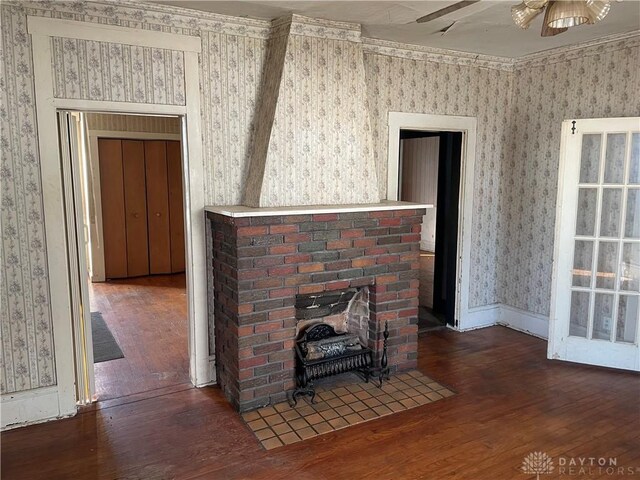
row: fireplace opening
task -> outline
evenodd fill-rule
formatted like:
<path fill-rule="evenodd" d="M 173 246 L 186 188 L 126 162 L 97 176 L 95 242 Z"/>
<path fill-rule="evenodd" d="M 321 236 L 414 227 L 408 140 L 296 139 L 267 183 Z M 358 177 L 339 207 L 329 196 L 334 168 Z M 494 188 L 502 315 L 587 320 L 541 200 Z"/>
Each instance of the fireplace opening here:
<path fill-rule="evenodd" d="M 387 340 L 389 335 L 388 326 L 386 322 L 383 337 L 382 355 L 378 366 L 375 361 L 375 332 L 370 332 L 369 287 L 362 287 L 316 294 L 296 295 L 295 303 L 297 338 L 295 346 L 296 356 L 296 388 L 289 397 L 290 405 L 295 406 L 298 396 L 309 395 L 312 403 L 315 396 L 314 380 L 354 371 L 360 374 L 367 383 L 371 377 L 376 377 L 381 387 L 384 378 L 390 376 L 387 361 Z"/>
<path fill-rule="evenodd" d="M 311 326 L 321 323 L 331 325 L 337 333 L 357 335 L 361 345 L 367 346 L 370 340 L 369 329 L 369 287 L 343 289 L 342 290 L 311 294 L 297 294 L 295 300 L 296 332 L 296 338 L 300 338 L 301 334 Z"/>

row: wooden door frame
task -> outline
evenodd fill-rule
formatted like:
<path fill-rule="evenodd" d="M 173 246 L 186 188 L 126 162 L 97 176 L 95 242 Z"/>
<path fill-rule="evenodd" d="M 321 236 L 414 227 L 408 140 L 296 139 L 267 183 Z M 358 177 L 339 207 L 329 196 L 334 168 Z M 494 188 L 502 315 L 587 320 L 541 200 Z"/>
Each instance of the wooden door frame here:
<path fill-rule="evenodd" d="M 58 404 L 56 409 L 49 408 L 45 414 L 32 406 L 20 421 L 26 422 L 42 420 L 47 418 L 74 415 L 78 409 L 75 388 L 75 345 L 72 325 L 78 320 L 71 317 L 72 301 L 69 274 L 69 262 L 65 229 L 65 215 L 62 178 L 60 170 L 59 139 L 57 124 L 57 110 L 99 111 L 111 113 L 145 114 L 177 116 L 182 117 L 183 181 L 185 220 L 187 294 L 188 298 L 190 377 L 193 385 L 202 386 L 215 381 L 213 358 L 209 356 L 204 207 L 204 170 L 202 149 L 198 54 L 201 50 L 201 41 L 199 37 L 77 21 L 28 16 L 28 32 L 32 38 L 38 136 L 43 193 L 47 257 L 57 382 L 56 389 Z M 51 37 L 70 38 L 184 51 L 186 105 L 167 105 L 54 98 L 53 90 L 52 58 Z"/>
<path fill-rule="evenodd" d="M 477 117 L 471 117 L 399 112 L 389 112 L 389 133 L 387 175 L 387 200 L 398 200 L 398 186 L 400 158 L 400 129 L 423 131 L 442 131 L 459 132 L 463 133 L 462 148 L 460 192 L 459 197 L 459 216 L 457 250 L 458 259 L 456 276 L 457 280 L 455 315 L 455 324 L 452 328 L 460 331 L 479 327 L 473 318 L 473 311 L 469 308 L 471 260 L 474 180 L 475 176 L 475 154 L 477 130 Z"/>
<path fill-rule="evenodd" d="M 98 140 L 101 138 L 118 139 L 139 140 L 165 140 L 178 141 L 182 142 L 182 134 L 162 133 L 137 132 L 106 130 L 88 130 L 88 148 L 93 189 L 95 193 L 95 223 L 96 237 L 100 240 L 99 246 L 92 242 L 91 249 L 93 268 L 91 275 L 92 281 L 97 282 L 105 281 L 104 251 L 100 245 L 104 245 L 103 236 L 102 209 L 99 163 Z M 103 112 L 83 112 L 86 113 L 105 113 Z"/>

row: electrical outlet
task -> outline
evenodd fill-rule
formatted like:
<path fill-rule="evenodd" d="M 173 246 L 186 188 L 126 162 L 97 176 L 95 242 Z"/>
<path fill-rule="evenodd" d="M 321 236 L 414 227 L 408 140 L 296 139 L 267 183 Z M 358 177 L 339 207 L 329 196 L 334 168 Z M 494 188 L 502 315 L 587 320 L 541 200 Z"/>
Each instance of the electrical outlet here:
<path fill-rule="evenodd" d="M 604 317 L 602 318 L 603 330 L 606 331 L 610 331 L 611 325 L 611 318 L 609 317 Z"/>

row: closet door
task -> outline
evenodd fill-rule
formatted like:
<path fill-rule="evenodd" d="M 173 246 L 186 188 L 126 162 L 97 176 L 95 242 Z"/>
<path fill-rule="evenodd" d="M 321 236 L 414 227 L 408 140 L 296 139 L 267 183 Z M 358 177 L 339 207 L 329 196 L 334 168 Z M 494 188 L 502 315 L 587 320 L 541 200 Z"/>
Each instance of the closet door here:
<path fill-rule="evenodd" d="M 146 191 L 147 196 L 149 259 L 149 269 L 151 274 L 158 274 L 171 273 L 171 252 L 170 229 L 167 169 L 166 141 L 145 141 Z"/>
<path fill-rule="evenodd" d="M 169 190 L 170 225 L 171 247 L 171 269 L 172 273 L 185 271 L 185 249 L 184 226 L 183 194 L 182 179 L 182 167 L 180 141 L 167 141 L 168 186 Z"/>
<path fill-rule="evenodd" d="M 106 279 L 127 277 L 127 247 L 123 173 L 122 146 L 121 140 L 115 139 L 102 139 L 98 140 L 101 201 L 105 263 L 105 275 Z"/>
<path fill-rule="evenodd" d="M 127 268 L 129 277 L 149 275 L 148 237 L 147 232 L 147 207 L 146 202 L 145 159 L 144 142 L 135 140 L 122 140 L 122 150 L 124 173 L 124 188 L 126 220 Z"/>

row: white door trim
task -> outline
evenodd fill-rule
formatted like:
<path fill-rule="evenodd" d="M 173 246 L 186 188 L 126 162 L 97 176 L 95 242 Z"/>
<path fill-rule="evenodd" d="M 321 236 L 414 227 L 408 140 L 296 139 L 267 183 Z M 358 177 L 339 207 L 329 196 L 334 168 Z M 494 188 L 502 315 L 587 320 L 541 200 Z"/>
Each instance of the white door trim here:
<path fill-rule="evenodd" d="M 164 115 L 179 116 L 185 114 L 185 106 L 179 105 L 168 105 L 144 103 L 122 102 L 118 102 L 76 99 L 67 99 L 51 98 L 51 104 L 56 108 L 60 109 L 101 112 L 105 105 L 111 106 L 109 112 L 116 112 L 130 114 L 157 115 Z"/>
<path fill-rule="evenodd" d="M 142 140 L 169 140 L 182 141 L 182 134 L 140 132 L 105 130 L 92 130 L 88 129 L 88 136 L 89 168 L 92 188 L 94 193 L 95 227 L 89 226 L 91 234 L 91 251 L 92 263 L 91 280 L 94 282 L 102 282 L 106 279 L 105 274 L 104 251 L 101 192 L 99 162 L 98 138 L 105 138 L 127 139 Z"/>
<path fill-rule="evenodd" d="M 82 161 L 80 157 L 81 144 L 78 137 L 79 125 L 71 112 L 62 110 L 58 115 L 58 121 L 60 148 L 61 172 L 63 177 L 64 203 L 68 251 L 71 306 L 71 316 L 74 322 L 74 343 L 76 352 L 75 359 L 76 401 L 80 404 L 90 403 L 95 387 L 93 357 L 92 331 L 89 325 L 91 321 L 87 278 L 87 268 L 88 262 L 86 248 L 81 181 Z"/>
<path fill-rule="evenodd" d="M 460 195 L 459 200 L 458 256 L 457 269 L 456 309 L 457 330 L 464 330 L 476 327 L 471 320 L 469 301 L 471 254 L 471 239 L 473 211 L 473 203 L 477 117 L 454 116 L 396 112 L 389 112 L 389 139 L 387 173 L 387 200 L 398 200 L 399 153 L 400 147 L 400 129 L 409 129 L 427 131 L 450 131 L 463 133 Z"/>
<path fill-rule="evenodd" d="M 56 116 L 56 109 L 82 109 L 108 112 L 183 115 L 182 129 L 186 140 L 183 144 L 183 180 L 185 196 L 185 230 L 187 258 L 187 280 L 189 331 L 190 377 L 194 385 L 202 386 L 215 381 L 208 346 L 208 333 L 204 212 L 204 168 L 202 154 L 201 120 L 198 56 L 194 41 L 200 42 L 200 38 L 149 31 L 63 20 L 28 17 L 28 28 L 32 38 L 39 152 L 42 180 L 47 256 L 57 381 L 58 408 L 55 415 L 47 414 L 50 418 L 76 413 L 74 352 L 69 275 L 69 262 L 64 226 L 63 187 L 60 169 L 59 144 Z M 72 34 L 77 38 L 117 43 L 127 42 L 132 44 L 158 47 L 184 51 L 185 71 L 186 106 L 160 105 L 79 100 L 53 99 L 52 57 L 50 36 L 67 37 Z M 34 410 L 33 415 L 21 420 L 25 422 L 42 420 Z"/>
<path fill-rule="evenodd" d="M 76 412 L 67 413 L 66 415 L 60 415 L 58 405 L 58 389 L 54 386 L 33 389 L 14 393 L 2 394 L 2 404 L 1 429 L 6 430 L 22 426 L 26 423 L 35 423 L 60 416 L 68 416 Z"/>

